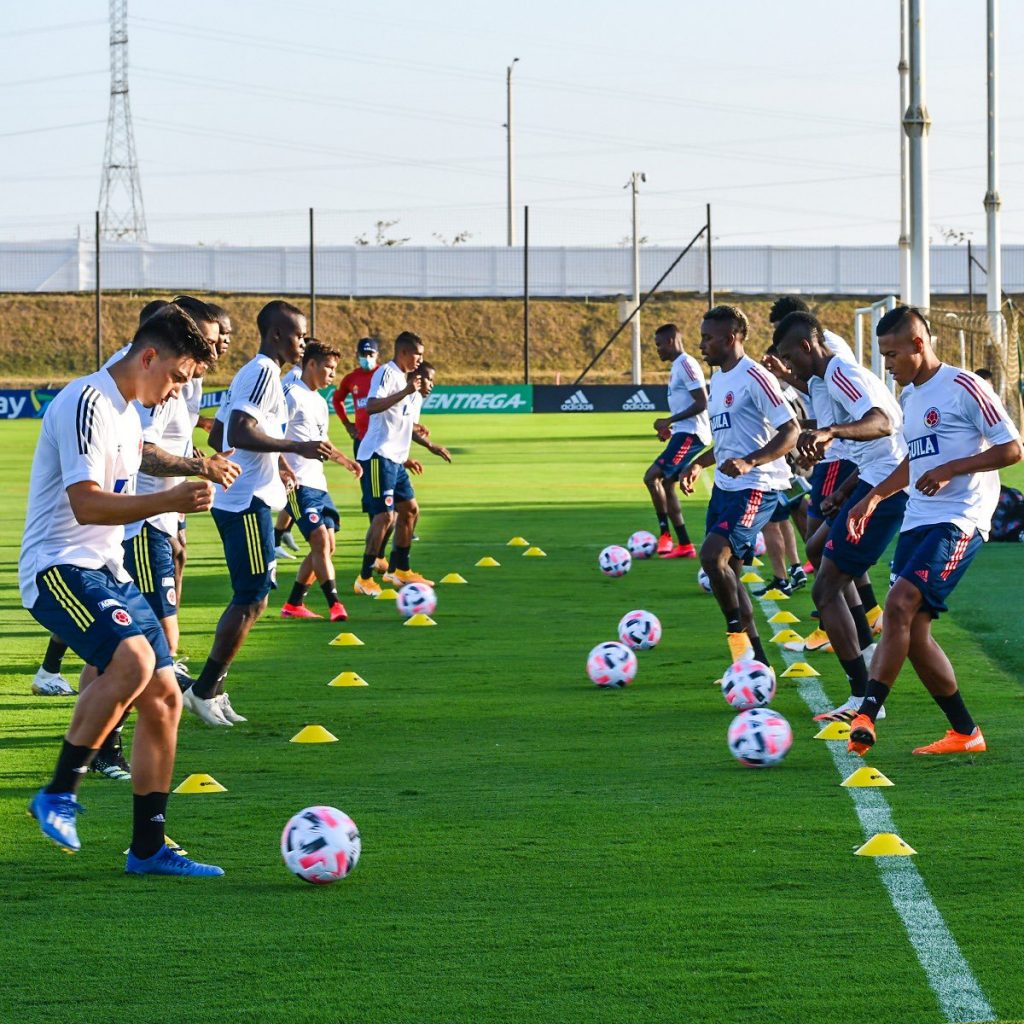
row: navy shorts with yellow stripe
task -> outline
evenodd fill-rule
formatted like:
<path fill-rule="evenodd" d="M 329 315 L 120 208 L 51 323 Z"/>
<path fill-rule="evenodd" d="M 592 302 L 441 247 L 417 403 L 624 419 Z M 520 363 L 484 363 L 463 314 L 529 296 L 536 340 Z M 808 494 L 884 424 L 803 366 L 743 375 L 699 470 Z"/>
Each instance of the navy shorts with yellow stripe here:
<path fill-rule="evenodd" d="M 84 662 L 97 668 L 101 673 L 106 670 L 117 648 L 124 639 L 139 635 L 146 637 L 156 656 L 156 668 L 169 667 L 173 662 L 164 632 L 154 612 L 133 582 L 119 583 L 108 569 L 86 569 L 78 566 L 63 564 L 47 568 L 36 577 L 39 596 L 31 610 L 32 616 L 48 631 L 60 637 Z"/>
<path fill-rule="evenodd" d="M 940 613 L 949 611 L 945 601 L 963 576 L 983 544 L 983 538 L 977 530 L 969 534 L 950 522 L 916 527 L 900 534 L 894 554 L 890 579 L 892 585 L 899 578 L 905 579 L 921 592 L 924 610 L 928 611 L 932 618 L 938 618 Z"/>
<path fill-rule="evenodd" d="M 340 516 L 327 491 L 307 486 L 300 485 L 288 494 L 289 509 L 304 538 L 308 540 L 313 532 L 320 527 L 336 530 L 340 527 Z"/>
<path fill-rule="evenodd" d="M 212 508 L 211 513 L 222 540 L 233 592 L 232 604 L 247 605 L 261 602 L 276 586 L 276 566 L 273 519 L 269 505 L 256 498 L 245 512 L 233 512 Z"/>
<path fill-rule="evenodd" d="M 695 434 L 681 432 L 673 433 L 662 453 L 658 457 L 654 463 L 665 478 L 671 479 L 676 477 L 690 466 L 693 462 L 707 447 Z"/>
<path fill-rule="evenodd" d="M 368 460 L 359 460 L 363 470 L 361 481 L 363 500 L 363 510 L 371 515 L 394 511 L 395 504 L 414 499 L 414 492 L 411 481 L 404 465 L 385 458 L 376 453 Z"/>
<path fill-rule="evenodd" d="M 134 580 L 139 590 L 158 618 L 163 619 L 177 614 L 177 601 L 172 544 L 170 536 L 146 522 L 135 536 L 123 542 L 125 567 Z"/>

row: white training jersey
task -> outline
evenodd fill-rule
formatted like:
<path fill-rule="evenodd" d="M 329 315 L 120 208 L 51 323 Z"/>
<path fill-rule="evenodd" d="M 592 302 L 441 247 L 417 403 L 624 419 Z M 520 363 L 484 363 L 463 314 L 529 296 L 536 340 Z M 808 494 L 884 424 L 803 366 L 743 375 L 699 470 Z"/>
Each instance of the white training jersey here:
<path fill-rule="evenodd" d="M 310 388 L 300 379 L 296 384 L 286 384 L 284 389 L 288 412 L 288 424 L 285 436 L 288 440 L 303 441 L 320 441 L 328 438 L 328 407 L 324 398 L 316 391 Z M 311 459 L 292 453 L 285 453 L 284 458 L 295 474 L 298 485 L 311 487 L 324 491 L 328 490 L 323 461 Z"/>
<path fill-rule="evenodd" d="M 404 463 L 409 457 L 414 424 L 418 421 L 423 396 L 418 392 L 414 392 L 383 412 L 370 414 L 368 428 L 358 450 L 358 458 L 364 461 L 370 459 L 375 453 L 394 462 Z M 376 369 L 371 379 L 367 394 L 368 399 L 389 397 L 404 390 L 408 383 L 406 374 L 393 360 Z"/>
<path fill-rule="evenodd" d="M 908 447 L 910 475 L 909 497 L 902 527 L 903 532 L 925 525 L 952 523 L 970 536 L 976 528 L 987 539 L 993 513 L 999 497 L 999 473 L 991 471 L 955 476 L 933 496 L 923 495 L 915 486 L 920 477 L 932 468 L 977 454 L 994 445 L 1019 439 L 1019 434 L 998 397 L 974 374 L 943 363 L 937 373 L 925 383 L 905 389 L 901 396 L 904 436 Z"/>
<path fill-rule="evenodd" d="M 827 365 L 823 381 L 830 401 L 832 424 L 839 425 L 855 422 L 863 418 L 873 408 L 879 408 L 888 415 L 893 427 L 893 434 L 871 441 L 860 441 L 845 440 L 846 457 L 857 466 L 859 479 L 873 486 L 881 482 L 901 463 L 908 450 L 902 436 L 902 412 L 896 400 L 882 381 L 870 371 L 856 364 L 846 363 L 834 356 Z"/>
<path fill-rule="evenodd" d="M 283 387 L 295 384 L 301 381 L 302 377 L 302 368 L 301 364 L 294 364 L 283 376 L 281 382 Z"/>
<path fill-rule="evenodd" d="M 141 458 L 142 430 L 136 409 L 122 394 L 106 369 L 68 383 L 47 406 L 31 469 L 27 514 L 19 562 L 19 581 L 23 606 L 30 609 L 38 598 L 36 575 L 54 565 L 68 564 L 90 569 L 107 568 L 120 583 L 131 581 L 123 565 L 123 525 L 79 525 L 71 507 L 66 488 L 83 481 L 93 481 L 105 492 L 133 494 Z"/>
<path fill-rule="evenodd" d="M 808 390 L 812 415 L 818 427 L 833 426 L 832 405 L 822 378 L 812 378 L 808 383 Z M 828 330 L 823 330 L 823 338 L 825 347 L 842 362 L 857 365 L 856 354 L 842 337 Z M 826 463 L 850 458 L 847 441 L 835 440 L 828 448 L 821 461 Z"/>
<path fill-rule="evenodd" d="M 684 351 L 673 361 L 668 386 L 668 403 L 670 415 L 674 416 L 692 406 L 694 397 L 693 392 L 706 390 L 706 383 L 702 366 Z M 696 435 L 704 445 L 712 443 L 709 417 L 706 411 L 671 424 L 671 433 L 688 433 Z"/>
<path fill-rule="evenodd" d="M 267 355 L 258 354 L 240 369 L 233 379 L 216 417 L 224 422 L 223 450 L 235 447 L 236 451 L 230 459 L 241 467 L 241 473 L 228 490 L 218 487 L 215 492 L 214 508 L 231 512 L 242 512 L 249 508 L 255 497 L 272 508 L 282 508 L 286 501 L 286 493 L 278 471 L 279 452 L 257 452 L 237 448 L 230 433 L 231 416 L 236 411 L 252 417 L 261 431 L 273 438 L 284 438 L 288 420 L 288 416 L 278 364 Z"/>
<path fill-rule="evenodd" d="M 203 377 L 194 377 L 182 387 L 181 396 L 184 401 L 189 414 L 191 429 L 195 429 L 201 412 L 201 408 L 203 389 Z"/>
<path fill-rule="evenodd" d="M 782 425 L 795 418 L 774 376 L 745 354 L 730 371 L 717 371 L 711 378 L 709 400 L 710 425 L 713 435 L 716 467 L 731 458 L 743 458 L 766 445 Z M 715 485 L 726 491 L 753 489 L 764 491 L 788 489 L 792 475 L 783 457 L 755 468 L 743 477 L 730 478 L 716 468 Z"/>

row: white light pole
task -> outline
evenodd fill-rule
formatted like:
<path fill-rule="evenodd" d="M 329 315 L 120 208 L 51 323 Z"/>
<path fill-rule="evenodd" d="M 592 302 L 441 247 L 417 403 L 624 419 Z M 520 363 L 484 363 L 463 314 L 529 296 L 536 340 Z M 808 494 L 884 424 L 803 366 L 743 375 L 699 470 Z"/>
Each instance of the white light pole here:
<path fill-rule="evenodd" d="M 909 157 L 909 139 L 901 124 L 900 131 L 900 203 L 899 270 L 900 298 L 903 303 L 909 303 L 910 277 L 910 208 L 908 163 Z M 900 57 L 898 66 L 900 114 L 901 121 L 907 109 L 909 98 L 908 24 L 907 0 L 900 0 Z"/>
<path fill-rule="evenodd" d="M 515 64 L 520 60 L 517 56 L 507 68 L 506 82 L 507 119 L 504 126 L 507 131 L 507 246 L 512 247 L 515 241 L 515 232 L 513 211 L 514 203 L 513 152 L 512 84 L 512 75 Z"/>
<path fill-rule="evenodd" d="M 641 382 L 641 338 L 640 315 L 637 311 L 640 301 L 640 264 L 637 207 L 638 184 L 646 181 L 645 173 L 634 171 L 626 187 L 631 189 L 633 285 L 632 310 L 634 314 L 631 321 L 632 361 L 632 383 L 638 386 Z"/>
<path fill-rule="evenodd" d="M 998 0 L 987 0 L 987 127 L 988 147 L 987 162 L 988 166 L 987 191 L 984 198 L 984 207 L 986 212 L 987 280 L 987 308 L 992 339 L 1002 354 L 1003 338 L 1001 308 L 1002 303 L 1000 214 L 1001 200 L 998 190 L 997 54 L 998 14 Z"/>
<path fill-rule="evenodd" d="M 909 102 L 903 118 L 904 130 L 909 138 L 911 263 L 909 297 L 912 304 L 927 309 L 930 304 L 930 267 L 927 138 L 931 123 L 924 97 L 925 72 L 924 63 L 924 0 L 909 0 L 909 69 L 910 79 Z"/>

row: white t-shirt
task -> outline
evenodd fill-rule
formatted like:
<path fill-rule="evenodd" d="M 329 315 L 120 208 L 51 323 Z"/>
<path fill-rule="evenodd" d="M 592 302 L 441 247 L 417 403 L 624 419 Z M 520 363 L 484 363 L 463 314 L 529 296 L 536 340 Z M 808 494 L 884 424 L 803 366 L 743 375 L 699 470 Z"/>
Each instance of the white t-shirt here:
<path fill-rule="evenodd" d="M 668 386 L 668 402 L 670 414 L 674 416 L 693 405 L 693 392 L 706 389 L 705 373 L 699 363 L 684 352 L 673 361 Z M 671 425 L 672 434 L 685 432 L 696 435 L 704 445 L 711 443 L 711 434 L 709 418 L 706 411 L 676 422 Z"/>
<path fill-rule="evenodd" d="M 296 384 L 286 384 L 284 389 L 289 418 L 285 437 L 290 440 L 302 441 L 323 440 L 328 437 L 328 409 L 326 401 L 318 392 L 310 388 L 300 379 Z M 284 457 L 296 476 L 297 484 L 327 491 L 328 487 L 323 464 L 319 459 L 309 459 L 296 454 L 286 453 Z"/>
<path fill-rule="evenodd" d="M 973 373 L 943 364 L 935 375 L 924 384 L 905 389 L 900 397 L 904 416 L 903 433 L 909 450 L 910 486 L 902 532 L 926 525 L 952 523 L 970 536 L 976 528 L 987 539 L 993 513 L 999 497 L 999 474 L 991 471 L 953 477 L 933 496 L 923 495 L 915 486 L 919 478 L 931 468 L 980 453 L 993 445 L 1019 439 L 1019 434 L 998 397 Z"/>
<path fill-rule="evenodd" d="M 818 427 L 823 428 L 834 424 L 832 417 L 832 406 L 823 379 L 814 377 L 808 383 L 808 389 L 811 414 L 814 418 Z M 856 355 L 846 341 L 840 336 L 828 330 L 824 330 L 823 339 L 826 348 L 842 362 L 857 366 Z M 851 459 L 847 441 L 837 439 L 830 445 L 821 461 L 826 463 L 843 459 Z"/>
<path fill-rule="evenodd" d="M 827 365 L 823 381 L 829 398 L 832 423 L 838 425 L 855 422 L 866 416 L 871 409 L 877 407 L 888 415 L 895 433 L 879 439 L 859 442 L 845 439 L 846 457 L 857 465 L 860 480 L 874 486 L 883 480 L 901 463 L 908 450 L 902 436 L 902 413 L 898 403 L 883 382 L 870 371 L 856 364 L 845 363 L 834 356 Z"/>
<path fill-rule="evenodd" d="M 302 378 L 302 368 L 301 364 L 295 364 L 282 376 L 282 387 L 286 387 L 300 382 Z"/>
<path fill-rule="evenodd" d="M 189 414 L 192 430 L 196 427 L 200 415 L 203 390 L 203 377 L 194 377 L 182 387 L 181 396 L 185 403 Z M 191 450 L 186 454 L 191 454 Z"/>
<path fill-rule="evenodd" d="M 408 460 L 414 424 L 418 421 L 423 396 L 418 392 L 414 392 L 383 412 L 370 414 L 367 432 L 360 444 L 358 458 L 364 461 L 370 459 L 375 453 L 394 462 L 403 463 Z M 393 360 L 376 369 L 371 379 L 367 395 L 368 399 L 389 397 L 404 390 L 408 383 L 406 374 Z"/>
<path fill-rule="evenodd" d="M 260 430 L 273 438 L 284 438 L 288 420 L 288 416 L 278 364 L 266 355 L 258 354 L 235 374 L 216 417 L 224 422 L 223 450 L 236 447 L 230 435 L 231 416 L 236 410 L 255 419 Z M 241 474 L 227 491 L 219 487 L 215 490 L 214 509 L 241 513 L 248 508 L 256 497 L 272 508 L 282 508 L 286 500 L 286 493 L 278 472 L 279 452 L 256 452 L 237 448 L 231 460 L 240 466 Z"/>
<path fill-rule="evenodd" d="M 781 426 L 795 418 L 774 376 L 745 354 L 732 369 L 715 373 L 710 382 L 709 406 L 710 424 L 714 440 L 714 453 L 717 467 L 730 458 L 743 458 L 767 444 Z M 715 485 L 726 492 L 753 489 L 764 491 L 787 489 L 792 479 L 784 457 L 755 468 L 743 477 L 730 478 L 716 468 Z"/>
<path fill-rule="evenodd" d="M 46 408 L 31 470 L 27 514 L 19 562 L 19 581 L 23 606 L 31 609 L 38 597 L 36 574 L 54 565 L 68 564 L 91 569 L 107 568 L 119 582 L 131 581 L 123 566 L 123 525 L 80 525 L 74 516 L 66 488 L 84 481 L 94 481 L 105 492 L 133 494 L 141 458 L 142 430 L 135 406 L 122 396 L 109 372 L 104 369 L 66 385 Z"/>

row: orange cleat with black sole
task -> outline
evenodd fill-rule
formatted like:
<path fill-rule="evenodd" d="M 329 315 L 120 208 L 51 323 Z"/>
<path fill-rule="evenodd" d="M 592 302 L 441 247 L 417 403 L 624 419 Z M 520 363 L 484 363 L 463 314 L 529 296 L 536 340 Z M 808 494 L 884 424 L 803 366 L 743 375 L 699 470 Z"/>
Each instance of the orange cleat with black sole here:
<path fill-rule="evenodd" d="M 875 724 L 869 716 L 862 714 L 857 714 L 850 723 L 851 730 L 848 741 L 848 751 L 863 757 L 876 742 Z"/>

